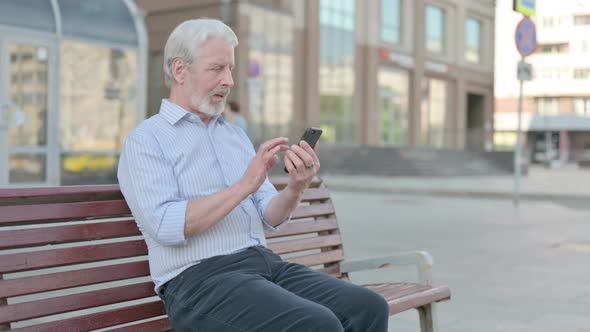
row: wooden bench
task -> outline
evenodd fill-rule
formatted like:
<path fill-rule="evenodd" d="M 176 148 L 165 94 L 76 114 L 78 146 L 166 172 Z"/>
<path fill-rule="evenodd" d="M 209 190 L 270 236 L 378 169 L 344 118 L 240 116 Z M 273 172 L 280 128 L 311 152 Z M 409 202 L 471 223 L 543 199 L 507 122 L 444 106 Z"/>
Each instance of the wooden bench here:
<path fill-rule="evenodd" d="M 171 331 L 162 303 L 154 293 L 147 260 L 147 248 L 117 185 L 39 188 L 0 189 L 0 330 L 31 331 L 83 331 L 107 328 L 118 331 Z M 328 189 L 320 179 L 314 179 L 301 204 L 293 214 L 293 220 L 276 232 L 267 234 L 270 249 L 291 261 L 319 268 L 324 272 L 339 278 L 347 278 L 350 272 L 396 265 L 417 265 L 421 283 L 402 283 L 367 285 L 389 301 L 391 315 L 413 308 L 418 308 L 422 331 L 434 331 L 433 304 L 450 298 L 450 289 L 445 286 L 434 287 L 431 283 L 432 258 L 426 252 L 414 252 L 367 260 L 345 261 L 340 233 Z M 279 191 L 286 185 L 286 178 L 272 179 Z"/>

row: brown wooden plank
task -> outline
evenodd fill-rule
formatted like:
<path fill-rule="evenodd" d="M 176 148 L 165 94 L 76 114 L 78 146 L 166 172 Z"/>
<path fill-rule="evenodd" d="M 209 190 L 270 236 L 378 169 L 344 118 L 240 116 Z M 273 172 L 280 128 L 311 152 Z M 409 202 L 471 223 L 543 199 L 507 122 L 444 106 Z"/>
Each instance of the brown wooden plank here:
<path fill-rule="evenodd" d="M 5 189 L 0 189 L 0 199 L 11 198 L 25 198 L 29 199 L 33 197 L 67 195 L 112 194 L 120 193 L 119 185 L 79 185 L 77 186 L 68 186 L 46 187 L 17 188 Z"/>
<path fill-rule="evenodd" d="M 279 242 L 269 243 L 268 246 L 271 250 L 277 254 L 282 254 L 321 248 L 337 246 L 342 244 L 342 240 L 339 234 L 334 235 L 320 236 L 301 239 L 292 240 L 288 240 Z"/>
<path fill-rule="evenodd" d="M 330 263 L 338 262 L 343 259 L 343 252 L 340 248 L 336 250 L 328 251 L 317 254 L 308 255 L 296 257 L 288 258 L 287 261 L 308 266 L 312 266 Z"/>
<path fill-rule="evenodd" d="M 126 332 L 146 332 L 144 331 L 156 332 L 173 331 L 171 324 L 168 318 L 164 318 L 142 323 L 133 325 L 116 329 L 111 330 L 109 331 Z"/>
<path fill-rule="evenodd" d="M 427 290 L 431 288 L 430 286 L 412 283 L 387 283 L 389 284 L 367 285 L 363 286 L 371 289 L 383 297 L 388 300 L 399 298 L 412 294 L 419 293 Z"/>
<path fill-rule="evenodd" d="M 143 255 L 147 255 L 147 247 L 144 240 L 136 240 L 131 241 L 103 244 L 50 250 L 22 253 L 2 255 L 0 261 L 0 273 L 16 272 L 75 264 L 92 262 L 119 258 L 123 258 Z"/>
<path fill-rule="evenodd" d="M 84 202 L 69 203 L 47 204 L 22 205 L 14 206 L 0 206 L 0 225 L 17 225 L 31 223 L 43 223 L 66 220 L 105 217 L 125 215 L 130 215 L 131 213 L 125 201 L 123 200 L 112 200 L 108 201 Z"/>
<path fill-rule="evenodd" d="M 271 183 L 275 186 L 276 189 L 280 191 L 286 187 L 288 183 L 288 177 L 281 176 L 283 177 L 274 177 L 270 178 Z M 320 186 L 320 185 L 323 181 L 322 179 L 316 176 L 312 180 L 309 186 L 309 188 L 316 188 Z"/>
<path fill-rule="evenodd" d="M 310 188 L 306 189 L 303 196 L 301 200 L 304 202 L 314 201 L 321 200 L 326 200 L 330 199 L 330 194 L 328 189 L 326 188 Z"/>
<path fill-rule="evenodd" d="M 155 301 L 101 312 L 77 317 L 20 328 L 13 331 L 22 332 L 42 332 L 65 331 L 89 331 L 132 322 L 159 316 L 165 315 L 165 311 L 163 302 L 157 300 Z"/>
<path fill-rule="evenodd" d="M 12 304 L 0 307 L 0 323 L 12 322 L 41 317 L 56 314 L 72 311 L 133 300 L 154 296 L 154 285 L 151 281 L 137 284 L 123 286 L 76 294 L 49 298 L 35 301 Z"/>
<path fill-rule="evenodd" d="M 297 235 L 320 232 L 325 231 L 329 231 L 338 229 L 338 225 L 335 218 L 329 218 L 325 219 L 319 219 L 315 220 L 290 223 L 281 226 L 278 231 L 270 231 L 265 233 L 266 239 L 277 238 L 287 236 Z"/>
<path fill-rule="evenodd" d="M 414 293 L 398 298 L 392 299 L 387 301 L 390 307 L 390 315 L 394 315 L 401 312 L 414 308 L 418 308 L 427 304 L 443 301 L 450 299 L 450 289 L 446 286 L 439 286 L 416 293 Z"/>
<path fill-rule="evenodd" d="M 41 275 L 21 278 L 4 280 L 0 280 L 0 298 L 24 295 L 81 286 L 145 276 L 149 276 L 149 265 L 148 261 L 133 262 L 71 271 L 61 272 Z"/>
<path fill-rule="evenodd" d="M 51 244 L 56 244 L 112 238 L 141 235 L 134 220 L 120 220 L 122 221 L 105 222 L 75 225 L 68 225 L 53 227 L 0 231 L 0 249 L 10 249 Z"/>
<path fill-rule="evenodd" d="M 293 212 L 291 218 L 293 219 L 297 219 L 315 217 L 333 215 L 335 212 L 334 206 L 330 203 L 324 203 L 304 206 L 306 205 L 301 205 L 296 208 Z"/>

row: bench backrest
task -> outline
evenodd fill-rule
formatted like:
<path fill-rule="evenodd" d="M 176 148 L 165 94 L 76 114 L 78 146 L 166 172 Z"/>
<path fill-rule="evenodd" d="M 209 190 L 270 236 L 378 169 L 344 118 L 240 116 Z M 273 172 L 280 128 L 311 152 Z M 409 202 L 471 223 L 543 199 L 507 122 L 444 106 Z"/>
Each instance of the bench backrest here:
<path fill-rule="evenodd" d="M 79 186 L 44 188 L 0 189 L 0 330 L 7 327 L 32 331 L 60 331 L 96 329 L 165 316 L 163 304 L 154 294 L 147 259 L 147 248 L 118 187 L 114 185 L 102 186 Z M 341 238 L 328 190 L 320 179 L 314 179 L 311 186 L 305 193 L 302 203 L 292 215 L 292 220 L 275 232 L 266 234 L 270 248 L 288 260 L 315 267 L 340 278 L 339 263 L 343 258 Z M 272 181 L 279 190 L 286 186 L 286 178 L 277 178 Z"/>

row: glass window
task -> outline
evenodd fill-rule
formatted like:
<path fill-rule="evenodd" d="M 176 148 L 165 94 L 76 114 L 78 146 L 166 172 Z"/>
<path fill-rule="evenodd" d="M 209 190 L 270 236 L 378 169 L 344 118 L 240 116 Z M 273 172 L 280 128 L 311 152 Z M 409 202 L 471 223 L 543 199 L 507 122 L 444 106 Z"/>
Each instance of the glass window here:
<path fill-rule="evenodd" d="M 440 7 L 433 5 L 428 4 L 426 7 L 426 49 L 433 53 L 443 53 L 445 50 L 445 14 L 444 10 Z"/>
<path fill-rule="evenodd" d="M 577 15 L 575 16 L 574 17 L 574 25 L 578 26 L 585 25 L 590 25 L 590 15 Z"/>
<path fill-rule="evenodd" d="M 445 81 L 436 79 L 425 79 L 422 86 L 423 92 L 421 107 L 421 143 L 426 146 L 441 148 L 445 146 L 445 136 L 446 132 L 445 123 L 447 115 L 447 84 Z"/>
<path fill-rule="evenodd" d="M 5 25 L 52 32 L 56 31 L 54 15 L 50 0 L 2 0 L 0 3 L 0 24 Z"/>
<path fill-rule="evenodd" d="M 321 0 L 320 5 L 320 69 L 319 78 L 320 100 L 320 113 L 321 125 L 324 130 L 322 139 L 328 142 L 350 144 L 354 142 L 353 131 L 353 106 L 354 84 L 354 52 L 355 44 L 354 21 L 354 0 Z"/>
<path fill-rule="evenodd" d="M 58 0 L 59 7 L 63 24 L 63 33 L 65 36 L 120 43 L 130 45 L 137 45 L 138 42 L 134 22 L 126 5 L 120 0 L 83 1 L 77 0 Z"/>
<path fill-rule="evenodd" d="M 585 80 L 590 78 L 590 68 L 576 68 L 575 70 L 574 68 L 574 73 L 573 75 L 574 79 L 581 79 Z"/>
<path fill-rule="evenodd" d="M 251 124 L 247 133 L 256 144 L 273 137 L 284 136 L 290 136 L 293 116 L 294 68 L 293 57 L 294 23 L 292 14 L 278 11 L 258 6 L 253 6 L 250 11 L 251 18 L 250 36 L 248 91 L 249 95 L 249 116 Z"/>
<path fill-rule="evenodd" d="M 10 56 L 10 75 L 9 90 L 12 125 L 9 130 L 9 142 L 10 146 L 31 147 L 41 147 L 47 145 L 47 116 L 48 102 L 47 98 L 48 88 L 47 74 L 49 53 L 47 47 L 25 44 L 11 44 L 9 48 Z"/>
<path fill-rule="evenodd" d="M 379 95 L 379 107 L 380 114 L 378 120 L 379 143 L 383 145 L 405 145 L 408 143 L 409 113 L 409 108 L 408 104 L 409 98 L 409 76 L 407 71 L 390 68 L 383 68 L 378 73 Z"/>
<path fill-rule="evenodd" d="M 62 157 L 62 183 L 69 184 L 76 179 L 84 181 L 86 173 L 91 180 L 94 175 L 99 178 L 102 173 L 108 174 L 115 180 L 115 168 L 117 157 L 126 136 L 137 124 L 139 114 L 137 52 L 133 50 L 116 49 L 73 41 L 64 41 L 61 46 L 61 89 L 60 104 L 61 146 L 64 153 Z"/>
<path fill-rule="evenodd" d="M 558 115 L 559 113 L 559 99 L 557 98 L 539 98 L 537 104 L 537 110 L 538 114 L 543 115 Z"/>
<path fill-rule="evenodd" d="M 470 62 L 476 63 L 480 63 L 481 59 L 481 41 L 482 35 L 481 28 L 482 24 L 479 20 L 472 18 L 467 18 L 465 21 L 465 59 Z"/>
<path fill-rule="evenodd" d="M 35 183 L 44 182 L 46 178 L 46 158 L 45 154 L 22 154 L 13 154 L 10 156 L 9 167 L 9 182 L 13 184 L 16 183 Z"/>
<path fill-rule="evenodd" d="M 386 42 L 399 44 L 401 41 L 401 0 L 381 0 L 381 39 Z"/>
<path fill-rule="evenodd" d="M 574 109 L 574 113 L 579 116 L 588 117 L 590 116 L 590 99 L 588 98 L 575 98 L 573 101 Z"/>

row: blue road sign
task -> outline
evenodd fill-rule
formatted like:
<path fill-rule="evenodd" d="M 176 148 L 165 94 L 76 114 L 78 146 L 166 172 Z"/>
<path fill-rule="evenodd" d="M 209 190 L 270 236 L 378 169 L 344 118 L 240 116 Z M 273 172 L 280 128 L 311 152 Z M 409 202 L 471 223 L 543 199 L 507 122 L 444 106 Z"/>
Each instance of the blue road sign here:
<path fill-rule="evenodd" d="M 533 21 L 529 17 L 524 16 L 518 24 L 516 30 L 515 35 L 516 47 L 523 58 L 535 52 L 537 48 L 536 27 Z"/>

